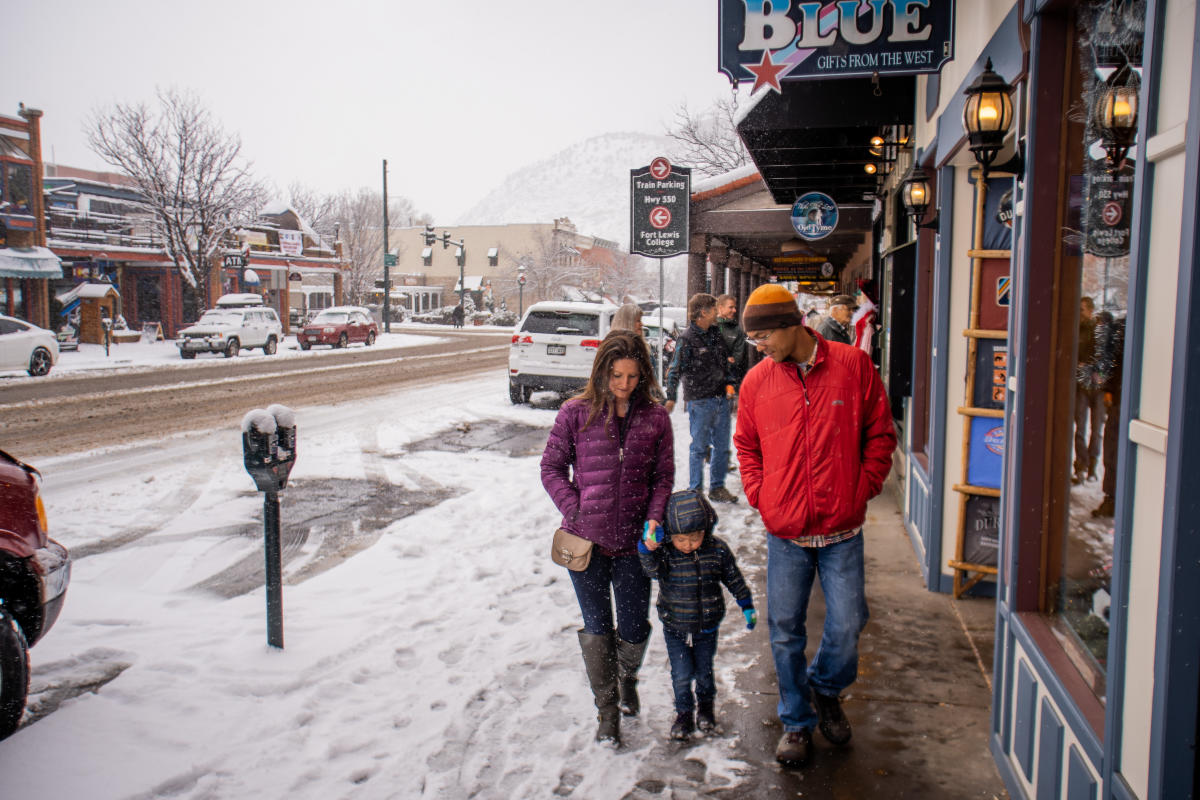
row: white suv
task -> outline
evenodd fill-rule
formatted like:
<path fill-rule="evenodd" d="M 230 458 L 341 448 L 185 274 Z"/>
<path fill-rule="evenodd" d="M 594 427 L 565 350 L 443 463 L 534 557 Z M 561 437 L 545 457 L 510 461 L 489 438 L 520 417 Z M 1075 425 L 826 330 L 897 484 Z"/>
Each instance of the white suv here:
<path fill-rule="evenodd" d="M 587 384 L 595 354 L 602 339 L 608 333 L 616 307 L 610 304 L 542 301 L 530 306 L 513 335 L 509 359 L 509 377 L 510 399 L 514 404 L 527 402 L 534 391 L 547 390 L 565 394 L 582 389 Z"/>
<path fill-rule="evenodd" d="M 226 358 L 236 356 L 241 349 L 261 347 L 266 355 L 274 354 L 283 336 L 282 325 L 274 309 L 269 307 L 231 307 L 225 306 L 206 311 L 196 323 L 181 330 L 176 343 L 183 359 L 193 359 L 198 352 L 221 352 Z"/>

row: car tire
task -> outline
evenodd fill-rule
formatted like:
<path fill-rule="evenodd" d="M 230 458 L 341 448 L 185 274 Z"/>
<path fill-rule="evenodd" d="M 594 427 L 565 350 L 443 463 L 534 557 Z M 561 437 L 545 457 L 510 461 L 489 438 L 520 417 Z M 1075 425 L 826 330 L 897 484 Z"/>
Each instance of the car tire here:
<path fill-rule="evenodd" d="M 240 341 L 235 337 L 230 339 L 224 351 L 224 356 L 227 358 L 231 358 L 239 354 L 240 348 Z"/>
<path fill-rule="evenodd" d="M 366 346 L 371 346 L 375 343 L 376 335 L 373 331 L 369 331 L 367 335 L 366 342 Z"/>
<path fill-rule="evenodd" d="M 529 395 L 526 387 L 523 387 L 510 379 L 509 388 L 509 392 L 510 402 L 515 405 L 527 402 Z"/>
<path fill-rule="evenodd" d="M 311 346 L 308 342 L 300 342 L 300 347 L 302 351 L 306 351 L 310 350 Z"/>
<path fill-rule="evenodd" d="M 195 351 L 181 350 L 180 353 L 182 359 L 189 360 L 194 359 L 196 356 Z"/>
<path fill-rule="evenodd" d="M 342 333 L 339 338 L 336 347 L 340 349 L 344 349 L 348 347 L 349 339 L 348 341 L 348 336 L 346 333 Z"/>
<path fill-rule="evenodd" d="M 43 347 L 36 347 L 31 355 L 29 364 L 27 370 L 29 375 L 39 377 L 48 374 L 52 366 L 52 357 L 49 351 Z"/>
<path fill-rule="evenodd" d="M 20 627 L 6 610 L 0 607 L 0 740 L 10 735 L 18 728 L 25 707 L 29 680 L 29 666 L 28 645 Z"/>
<path fill-rule="evenodd" d="M 263 347 L 263 351 L 265 355 L 272 355 L 276 353 L 277 349 L 277 341 L 275 337 L 271 335 Z"/>

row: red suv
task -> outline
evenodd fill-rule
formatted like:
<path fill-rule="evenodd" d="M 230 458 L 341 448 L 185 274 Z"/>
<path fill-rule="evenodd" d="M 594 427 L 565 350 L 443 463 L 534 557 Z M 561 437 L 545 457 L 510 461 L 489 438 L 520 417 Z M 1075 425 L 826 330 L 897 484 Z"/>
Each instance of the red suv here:
<path fill-rule="evenodd" d="M 0 450 L 0 740 L 15 731 L 24 712 L 29 680 L 28 648 L 40 640 L 58 618 L 70 578 L 71 565 L 67 549 L 48 537 L 45 511 L 39 492 L 40 472 Z"/>
<path fill-rule="evenodd" d="M 337 348 L 345 348 L 351 343 L 361 342 L 368 346 L 373 345 L 378 335 L 378 327 L 366 308 L 352 306 L 336 306 L 322 310 L 309 322 L 305 325 L 298 338 L 302 350 L 307 350 L 314 345 L 330 345 Z"/>

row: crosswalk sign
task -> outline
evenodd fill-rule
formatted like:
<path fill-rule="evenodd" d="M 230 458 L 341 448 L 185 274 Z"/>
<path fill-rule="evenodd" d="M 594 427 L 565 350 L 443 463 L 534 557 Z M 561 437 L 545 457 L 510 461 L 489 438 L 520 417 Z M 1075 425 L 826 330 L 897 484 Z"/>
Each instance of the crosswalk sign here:
<path fill-rule="evenodd" d="M 1008 307 L 1010 304 L 1010 276 L 1001 276 L 997 278 L 996 293 L 996 305 Z"/>

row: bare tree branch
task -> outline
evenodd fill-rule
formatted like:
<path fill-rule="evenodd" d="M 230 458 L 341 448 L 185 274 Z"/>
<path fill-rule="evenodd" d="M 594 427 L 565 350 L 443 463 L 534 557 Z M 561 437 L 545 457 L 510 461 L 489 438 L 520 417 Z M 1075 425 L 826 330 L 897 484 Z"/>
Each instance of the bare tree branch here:
<path fill-rule="evenodd" d="M 750 163 L 748 154 L 736 131 L 734 106 L 731 100 L 720 99 L 706 112 L 696 115 L 691 114 L 685 102 L 675 112 L 675 127 L 668 130 L 665 134 L 676 143 L 671 157 L 674 162 L 694 169 L 706 176 L 719 175 Z"/>
<path fill-rule="evenodd" d="M 193 93 L 171 89 L 157 91 L 157 108 L 151 109 L 144 104 L 119 104 L 94 111 L 84 129 L 91 147 L 99 156 L 134 180 L 169 257 L 174 261 L 183 279 L 203 296 L 207 290 L 210 259 L 231 229 L 252 220 L 266 196 L 264 187 L 251 175 L 250 166 L 242 157 L 240 137 L 224 131 Z"/>

